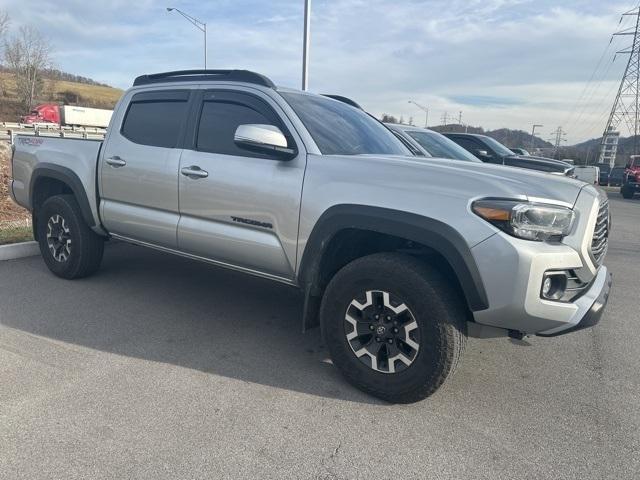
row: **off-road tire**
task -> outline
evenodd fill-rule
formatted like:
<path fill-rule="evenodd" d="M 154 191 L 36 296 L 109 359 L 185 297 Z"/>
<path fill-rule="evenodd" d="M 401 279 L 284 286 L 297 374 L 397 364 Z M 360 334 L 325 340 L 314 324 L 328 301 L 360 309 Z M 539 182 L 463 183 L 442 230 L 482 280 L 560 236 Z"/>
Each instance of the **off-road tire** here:
<path fill-rule="evenodd" d="M 36 213 L 37 225 L 36 232 L 40 250 L 45 263 L 51 272 L 62 278 L 71 279 L 86 277 L 98 270 L 103 256 L 104 244 L 104 239 L 89 228 L 84 219 L 77 201 L 73 195 L 58 195 L 48 198 Z M 51 225 L 59 229 L 63 225 L 68 232 L 64 233 L 66 239 L 70 240 L 68 249 L 56 255 L 48 241 L 48 234 Z"/>
<path fill-rule="evenodd" d="M 455 369 L 465 347 L 467 311 L 463 297 L 437 269 L 411 256 L 398 253 L 379 253 L 356 259 L 337 272 L 326 288 L 321 306 L 320 315 L 324 340 L 330 352 L 333 363 L 350 383 L 369 394 L 393 403 L 412 403 L 423 399 L 434 393 Z M 345 317 L 354 299 L 363 297 L 365 291 L 384 291 L 405 303 L 418 325 L 420 344 L 412 363 L 401 371 L 394 373 L 382 373 L 363 363 L 354 351 L 345 326 Z"/>

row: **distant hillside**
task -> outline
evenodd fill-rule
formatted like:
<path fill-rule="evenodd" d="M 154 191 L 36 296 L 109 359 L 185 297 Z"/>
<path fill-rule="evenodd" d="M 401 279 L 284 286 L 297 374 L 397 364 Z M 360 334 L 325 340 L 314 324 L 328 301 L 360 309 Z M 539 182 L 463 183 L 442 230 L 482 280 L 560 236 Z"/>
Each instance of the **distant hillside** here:
<path fill-rule="evenodd" d="M 567 158 L 574 158 L 578 159 L 579 163 L 587 163 L 592 164 L 598 161 L 602 136 L 571 146 L 564 147 L 560 149 L 560 154 Z M 620 137 L 618 146 L 616 160 L 616 165 L 624 165 L 628 160 L 630 155 L 634 154 L 634 136 L 629 137 Z M 637 144 L 638 154 L 640 154 L 640 136 L 637 136 Z"/>
<path fill-rule="evenodd" d="M 50 78 L 46 78 L 43 93 L 38 99 L 36 103 L 42 103 L 53 102 L 57 103 L 109 109 L 113 108 L 123 93 L 120 89 L 98 84 L 88 84 L 93 80 L 80 77 L 76 78 L 83 80 L 83 84 L 73 81 Z M 13 122 L 18 121 L 19 117 L 27 113 L 18 101 L 15 82 L 13 75 L 5 71 L 0 71 L 0 121 Z M 73 78 L 72 75 L 61 72 L 56 72 L 51 75 L 60 78 Z"/>

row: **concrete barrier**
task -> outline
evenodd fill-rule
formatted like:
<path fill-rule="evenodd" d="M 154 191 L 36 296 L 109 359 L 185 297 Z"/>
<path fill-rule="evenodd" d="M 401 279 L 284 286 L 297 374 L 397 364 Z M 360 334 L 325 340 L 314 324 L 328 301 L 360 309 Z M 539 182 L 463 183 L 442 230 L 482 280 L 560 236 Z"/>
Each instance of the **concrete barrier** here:
<path fill-rule="evenodd" d="M 10 260 L 39 255 L 40 251 L 39 250 L 38 243 L 34 241 L 27 241 L 29 242 L 24 242 L 0 246 L 0 261 Z"/>

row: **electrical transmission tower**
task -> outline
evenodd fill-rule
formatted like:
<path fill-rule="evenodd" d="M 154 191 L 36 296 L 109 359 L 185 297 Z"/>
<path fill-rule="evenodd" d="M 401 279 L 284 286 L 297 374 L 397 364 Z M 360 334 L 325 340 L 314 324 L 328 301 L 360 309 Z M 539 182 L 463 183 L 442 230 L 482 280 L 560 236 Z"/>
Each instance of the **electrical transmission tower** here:
<path fill-rule="evenodd" d="M 639 33 L 640 21 L 640 6 L 623 14 L 622 16 L 636 16 L 635 25 L 624 29 L 612 35 L 616 35 L 633 36 L 633 42 L 631 46 L 615 53 L 617 54 L 629 54 L 629 59 L 622 78 L 619 89 L 603 134 L 600 149 L 599 162 L 606 163 L 613 167 L 615 163 L 621 127 L 626 127 L 633 138 L 633 150 L 632 154 L 637 155 L 639 146 L 638 137 L 640 130 L 640 110 L 639 106 L 640 92 L 640 37 Z"/>
<path fill-rule="evenodd" d="M 554 131 L 550 133 L 555 136 L 550 139 L 554 144 L 554 151 L 553 155 L 555 158 L 562 143 L 562 142 L 566 142 L 565 135 L 566 137 L 566 131 L 565 133 L 560 125 L 555 131 Z"/>

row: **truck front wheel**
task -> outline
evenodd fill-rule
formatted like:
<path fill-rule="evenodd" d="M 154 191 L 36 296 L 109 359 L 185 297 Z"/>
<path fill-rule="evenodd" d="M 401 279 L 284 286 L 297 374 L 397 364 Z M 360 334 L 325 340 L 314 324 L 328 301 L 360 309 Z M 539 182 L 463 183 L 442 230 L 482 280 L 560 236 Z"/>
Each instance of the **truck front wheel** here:
<path fill-rule="evenodd" d="M 83 219 L 78 203 L 73 195 L 57 195 L 47 199 L 42 206 L 36 213 L 37 222 L 36 229 L 40 251 L 47 267 L 57 276 L 67 279 L 73 279 L 87 276 L 95 272 L 99 267 L 102 259 L 104 246 L 104 239 L 91 230 Z"/>
<path fill-rule="evenodd" d="M 333 362 L 349 382 L 365 392 L 394 403 L 410 403 L 424 399 L 436 391 L 454 370 L 464 348 L 466 337 L 466 312 L 463 299 L 440 272 L 410 256 L 396 253 L 381 253 L 360 258 L 343 267 L 331 280 L 325 292 L 320 312 L 324 339 L 330 351 Z"/>

